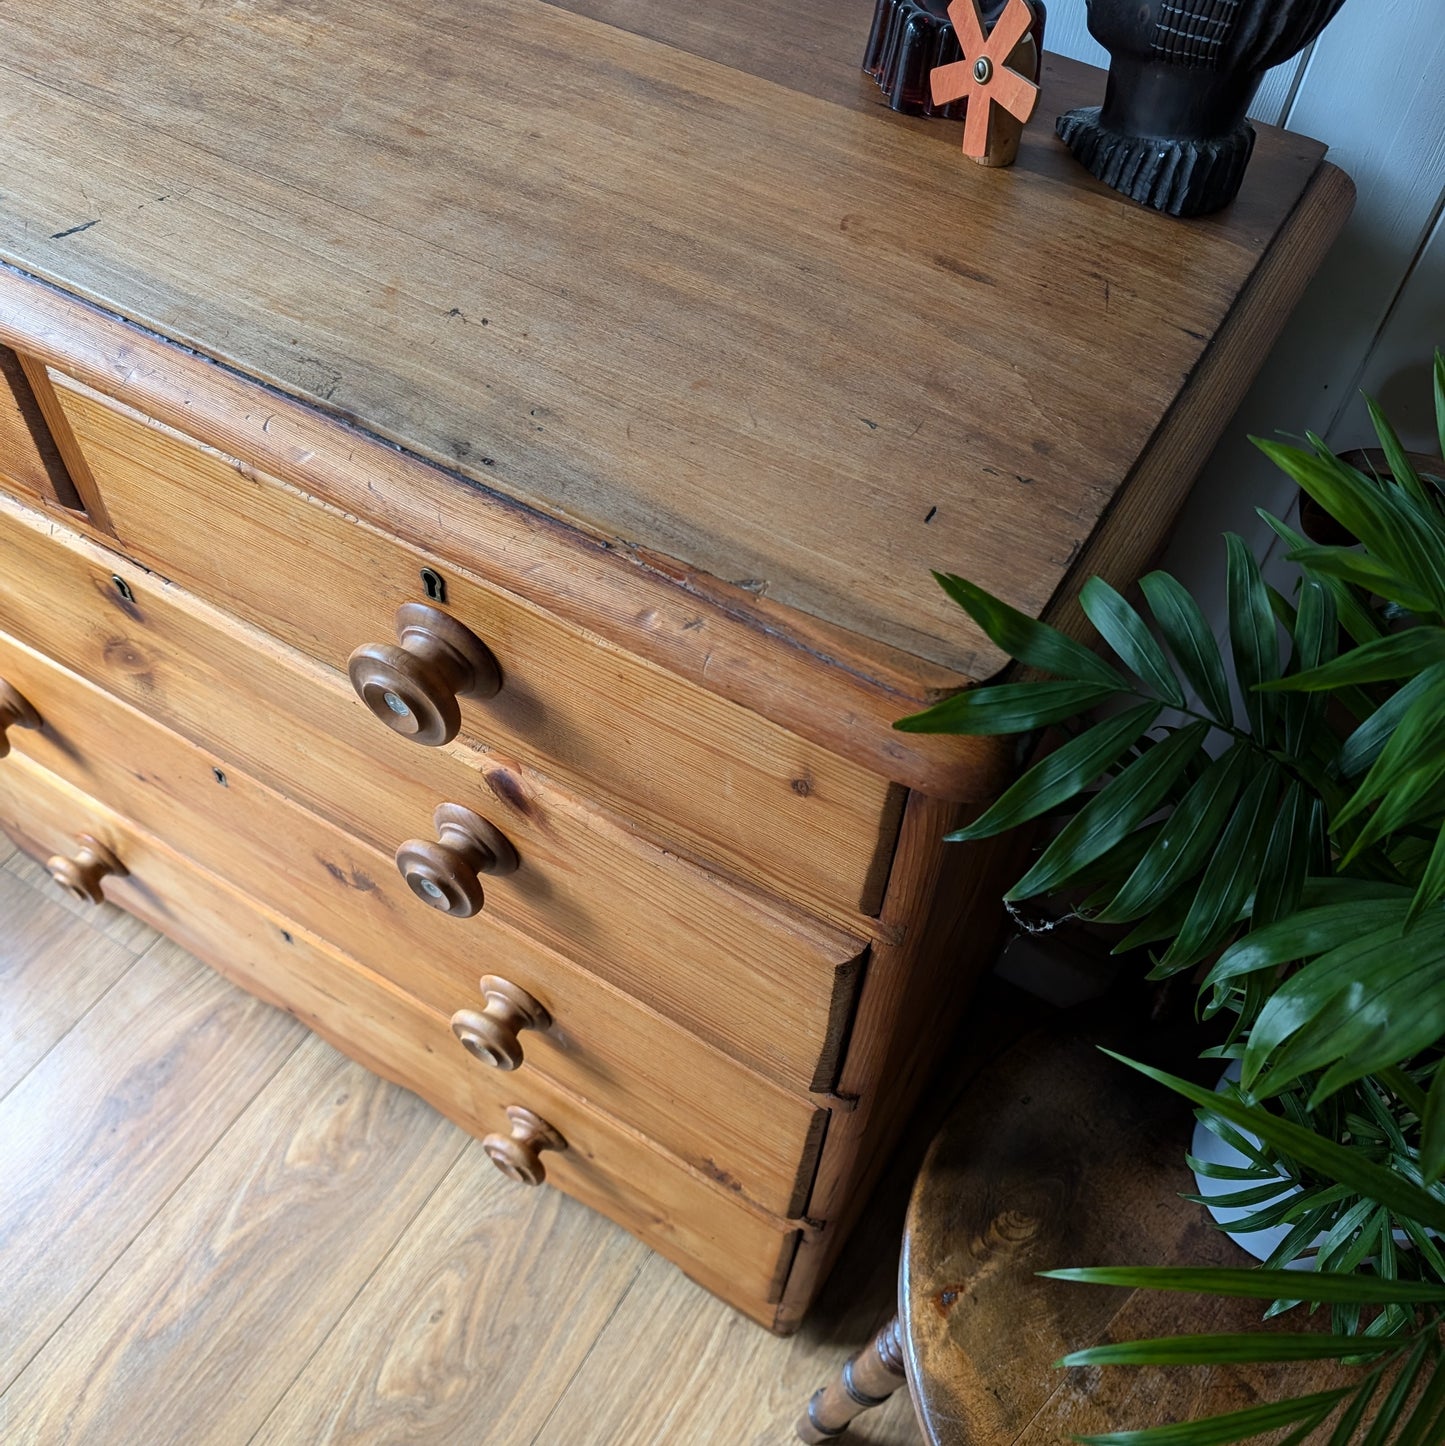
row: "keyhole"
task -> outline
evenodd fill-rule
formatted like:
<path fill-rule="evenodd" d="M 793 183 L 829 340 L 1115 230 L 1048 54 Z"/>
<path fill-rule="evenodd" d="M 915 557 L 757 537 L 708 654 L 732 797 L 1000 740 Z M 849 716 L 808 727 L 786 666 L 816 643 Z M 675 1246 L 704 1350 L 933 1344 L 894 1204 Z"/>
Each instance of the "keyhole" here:
<path fill-rule="evenodd" d="M 420 570 L 420 574 L 427 598 L 432 601 L 444 604 L 446 600 L 446 582 L 434 569 L 427 567 Z"/>

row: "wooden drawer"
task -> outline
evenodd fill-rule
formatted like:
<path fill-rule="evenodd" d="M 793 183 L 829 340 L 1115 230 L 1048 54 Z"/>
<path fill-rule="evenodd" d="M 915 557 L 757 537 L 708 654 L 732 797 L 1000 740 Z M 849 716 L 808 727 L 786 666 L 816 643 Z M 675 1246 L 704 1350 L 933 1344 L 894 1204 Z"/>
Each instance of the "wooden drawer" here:
<path fill-rule="evenodd" d="M 539 1074 L 506 1075 L 478 1068 L 455 1048 L 447 1018 L 182 858 L 146 832 L 23 758 L 11 757 L 0 771 L 0 811 L 18 844 L 40 858 L 74 849 L 74 834 L 88 832 L 116 853 L 129 876 L 104 880 L 105 893 L 197 954 L 243 987 L 293 1012 L 349 1056 L 418 1093 L 472 1134 L 507 1133 L 506 1106 L 517 1104 L 531 1109 L 562 1133 L 568 1148 L 541 1156 L 549 1182 L 613 1218 L 713 1291 L 768 1325 L 799 1235 L 796 1229 L 746 1205 Z"/>
<path fill-rule="evenodd" d="M 0 344 L 0 485 L 36 501 L 49 501 L 78 512 L 82 505 L 47 426 L 19 355 Z"/>
<path fill-rule="evenodd" d="M 142 571 L 14 506 L 0 504 L 0 625 L 195 739 L 219 739 L 219 766 L 235 764 L 329 816 L 370 845 L 365 875 L 383 875 L 405 906 L 394 920 L 408 928 L 442 923 L 452 954 L 475 944 L 475 920 L 437 919 L 399 883 L 390 857 L 406 838 L 434 836 L 431 814 L 440 802 L 459 802 L 491 818 L 517 846 L 523 865 L 514 875 L 487 881 L 487 914 L 549 944 L 792 1087 L 827 1090 L 835 1074 L 866 943 L 767 897 L 734 887 L 636 836 L 611 814 L 575 800 L 536 773 L 459 745 L 450 751 L 414 748 L 374 723 L 336 674 L 201 605 Z M 86 751 L 97 768 L 116 753 L 97 723 Z M 121 786 L 135 787 L 127 769 L 120 768 Z"/>
<path fill-rule="evenodd" d="M 732 1034 L 735 1047 L 726 1054 L 679 1023 L 488 916 L 457 922 L 416 901 L 389 861 L 341 832 L 8 637 L 0 634 L 0 674 L 30 702 L 47 724 L 41 732 L 11 730 L 12 747 L 118 810 L 197 861 L 328 940 L 445 1014 L 482 1008 L 478 977 L 498 974 L 533 995 L 552 1015 L 552 1029 L 522 1034 L 526 1066 L 553 1074 L 779 1215 L 796 1213 L 809 1183 L 825 1118 L 813 1103 L 737 1062 L 737 1053 L 768 1054 L 767 1022 L 747 1007 L 763 990 L 714 989 L 715 1035 Z M 771 1052 L 789 1064 L 788 1039 Z"/>
<path fill-rule="evenodd" d="M 504 683 L 494 699 L 463 702 L 464 735 L 606 797 L 653 833 L 743 876 L 844 915 L 876 912 L 896 830 L 900 793 L 881 779 L 750 713 L 557 620 L 457 567 L 446 566 L 444 609 L 485 642 L 499 661 Z M 433 562 L 427 555 L 52 370 L 56 396 L 102 497 L 118 539 L 128 554 L 339 670 L 362 643 L 392 642 L 398 605 L 425 599 L 420 570 Z"/>

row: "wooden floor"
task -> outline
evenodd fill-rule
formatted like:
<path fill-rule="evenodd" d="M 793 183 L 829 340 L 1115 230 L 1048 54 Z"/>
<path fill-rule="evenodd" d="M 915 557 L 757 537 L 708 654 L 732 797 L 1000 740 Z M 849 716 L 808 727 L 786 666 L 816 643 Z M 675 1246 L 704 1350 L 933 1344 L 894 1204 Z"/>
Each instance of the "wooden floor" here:
<path fill-rule="evenodd" d="M 792 1421 L 809 1393 L 890 1313 L 907 1170 L 895 1171 L 803 1333 L 780 1341 L 739 1317 L 619 1229 L 552 1190 L 524 1190 L 501 1178 L 473 1141 L 409 1093 L 374 1079 L 280 1012 L 254 1001 L 122 912 L 78 907 L 0 836 L 0 1441 L 6 1446 L 261 1446 L 365 1443 L 730 1446 L 790 1442 Z M 903 1392 L 849 1439 L 912 1446 L 920 1439 Z"/>

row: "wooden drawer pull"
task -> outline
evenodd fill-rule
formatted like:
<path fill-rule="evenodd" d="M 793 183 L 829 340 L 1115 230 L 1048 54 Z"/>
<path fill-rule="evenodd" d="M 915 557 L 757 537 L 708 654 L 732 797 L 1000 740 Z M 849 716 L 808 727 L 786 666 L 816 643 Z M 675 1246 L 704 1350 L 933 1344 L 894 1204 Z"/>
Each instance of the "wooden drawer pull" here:
<path fill-rule="evenodd" d="M 353 687 L 375 717 L 397 733 L 423 745 L 438 746 L 451 741 L 460 729 L 459 697 L 487 698 L 497 694 L 501 684 L 500 668 L 490 650 L 465 627 L 444 612 L 423 603 L 407 603 L 398 608 L 395 625 L 400 645 L 385 643 L 364 645 L 352 653 L 347 666 Z"/>
<path fill-rule="evenodd" d="M 107 875 L 125 876 L 127 871 L 112 850 L 91 835 L 82 834 L 77 837 L 80 850 L 72 857 L 57 855 L 48 860 L 47 869 L 55 882 L 80 901 L 96 904 L 103 902 L 102 882 Z"/>
<path fill-rule="evenodd" d="M 484 975 L 479 984 L 486 1003 L 483 1011 L 459 1010 L 451 1019 L 452 1030 L 465 1049 L 481 1062 L 506 1071 L 516 1070 L 525 1061 L 519 1035 L 525 1029 L 545 1030 L 552 1022 L 546 1010 L 526 991 L 500 977 Z"/>
<path fill-rule="evenodd" d="M 36 710 L 14 687 L 0 678 L 0 758 L 7 757 L 12 748 L 7 735 L 11 726 L 38 730 L 42 725 L 42 721 Z"/>
<path fill-rule="evenodd" d="M 540 1158 L 541 1152 L 549 1149 L 559 1151 L 567 1149 L 567 1142 L 550 1124 L 525 1107 L 514 1105 L 508 1107 L 506 1112 L 512 1123 L 511 1135 L 491 1134 L 484 1138 L 482 1146 L 495 1166 L 506 1176 L 524 1185 L 535 1186 L 545 1183 L 545 1170 Z"/>
<path fill-rule="evenodd" d="M 518 868 L 518 857 L 512 845 L 494 826 L 464 806 L 447 803 L 438 806 L 433 817 L 438 833 L 438 841 L 414 839 L 403 843 L 396 854 L 397 867 L 414 894 L 430 907 L 458 918 L 472 917 L 482 910 L 485 900 L 479 874 L 506 875 Z"/>

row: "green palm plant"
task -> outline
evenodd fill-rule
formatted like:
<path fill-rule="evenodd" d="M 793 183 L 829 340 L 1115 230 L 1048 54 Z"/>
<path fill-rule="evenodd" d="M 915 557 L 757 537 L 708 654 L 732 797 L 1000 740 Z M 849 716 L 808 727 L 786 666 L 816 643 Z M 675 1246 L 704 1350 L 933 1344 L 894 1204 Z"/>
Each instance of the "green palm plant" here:
<path fill-rule="evenodd" d="M 1029 823 L 1046 829 L 1038 856 L 1006 896 L 1011 902 L 1061 894 L 1079 917 L 1127 929 L 1118 949 L 1150 948 L 1154 978 L 1198 970 L 1200 1010 L 1229 1024 L 1226 1040 L 1206 1053 L 1239 1061 L 1239 1084 L 1216 1092 L 1134 1065 L 1194 1101 L 1203 1122 L 1240 1152 L 1240 1166 L 1192 1164 L 1232 1187 L 1213 1201 L 1250 1209 L 1237 1233 L 1286 1225 L 1284 1240 L 1259 1270 L 1075 1270 L 1055 1273 L 1076 1280 L 1254 1296 L 1274 1315 L 1306 1306 L 1331 1309 L 1331 1331 L 1194 1337 L 1118 1344 L 1066 1356 L 1063 1365 L 1337 1358 L 1361 1365 L 1354 1386 L 1179 1425 L 1088 1439 L 1120 1446 L 1210 1446 L 1286 1429 L 1292 1443 L 1328 1426 L 1330 1446 L 1430 1446 L 1445 1433 L 1445 1107 L 1445 479 L 1415 468 L 1388 421 L 1370 404 L 1386 466 L 1373 476 L 1343 462 L 1312 434 L 1304 447 L 1255 441 L 1354 541 L 1352 545 L 1318 545 L 1263 512 L 1299 571 L 1292 598 L 1270 587 L 1241 539 L 1227 537 L 1228 642 L 1238 703 L 1222 652 L 1197 603 L 1174 577 L 1155 571 L 1141 581 L 1142 612 L 1097 577 L 1084 586 L 1080 603 L 1112 657 L 1102 656 L 959 577 L 935 574 L 940 585 L 993 642 L 1038 676 L 964 691 L 896 725 L 903 730 L 971 734 L 1058 732 L 1062 739 L 954 840 L 977 841 Z M 1437 353 L 1433 377 L 1442 455 L 1445 451 L 1445 358 Z"/>

